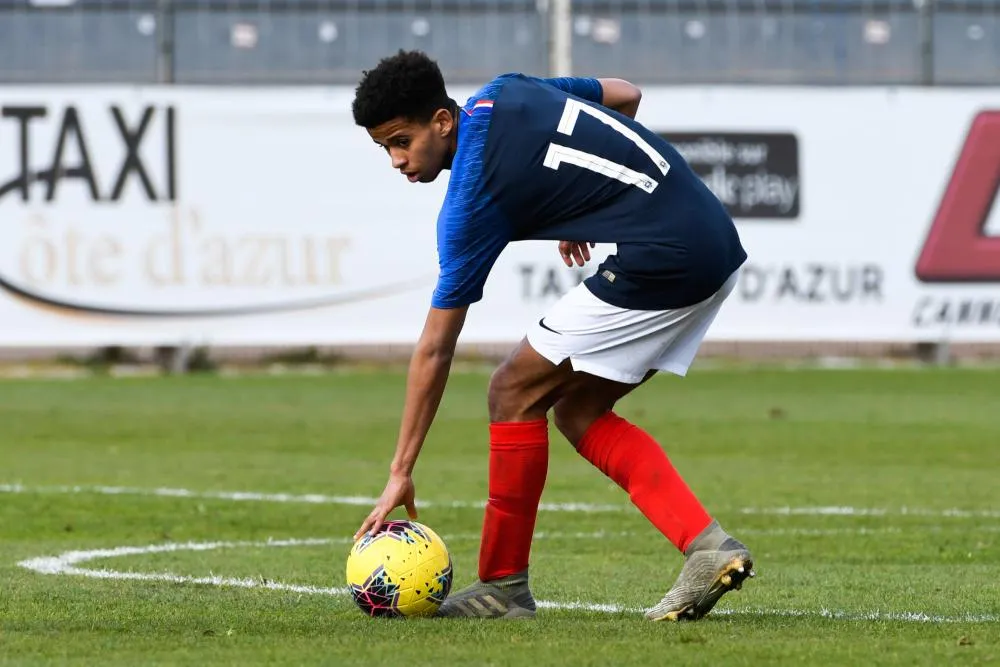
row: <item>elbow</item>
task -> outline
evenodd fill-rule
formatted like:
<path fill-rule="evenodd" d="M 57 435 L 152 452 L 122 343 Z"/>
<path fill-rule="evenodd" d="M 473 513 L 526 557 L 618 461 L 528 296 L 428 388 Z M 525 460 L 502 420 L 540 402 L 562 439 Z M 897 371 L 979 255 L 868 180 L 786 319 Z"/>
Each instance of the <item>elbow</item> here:
<path fill-rule="evenodd" d="M 618 106 L 617 110 L 631 118 L 635 119 L 637 115 L 642 95 L 641 90 L 637 87 L 629 84 L 629 93 L 625 95 L 622 103 Z"/>
<path fill-rule="evenodd" d="M 455 355 L 456 344 L 441 340 L 426 340 L 420 342 L 417 348 L 417 352 L 426 362 L 438 365 L 450 365 Z"/>
<path fill-rule="evenodd" d="M 629 90 L 629 97 L 628 101 L 632 106 L 637 107 L 641 101 L 642 97 L 642 90 L 637 86 L 628 82 Z"/>
<path fill-rule="evenodd" d="M 624 79 L 614 79 L 615 97 L 619 100 L 620 104 L 625 105 L 631 104 L 638 105 L 642 97 L 642 90 L 636 85 Z"/>
<path fill-rule="evenodd" d="M 637 112 L 642 96 L 642 92 L 640 88 L 630 82 L 620 79 L 608 80 L 608 85 L 606 89 L 607 94 L 603 104 L 630 117 L 634 118 Z"/>
<path fill-rule="evenodd" d="M 433 350 L 431 357 L 434 363 L 444 367 L 450 367 L 455 355 L 455 346 L 445 347 L 441 346 Z"/>

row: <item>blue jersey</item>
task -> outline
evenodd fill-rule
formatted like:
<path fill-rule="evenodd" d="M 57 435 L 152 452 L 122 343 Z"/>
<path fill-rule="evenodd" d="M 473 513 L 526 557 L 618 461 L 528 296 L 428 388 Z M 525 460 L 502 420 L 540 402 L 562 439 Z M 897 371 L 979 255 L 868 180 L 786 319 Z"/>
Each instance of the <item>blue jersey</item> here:
<path fill-rule="evenodd" d="M 504 247 L 512 241 L 534 239 L 616 243 L 617 248 L 584 283 L 600 300 L 628 309 L 657 310 L 689 306 L 711 296 L 747 258 L 732 220 L 723 206 L 669 143 L 634 120 L 601 105 L 603 91 L 597 79 L 579 78 L 537 79 L 516 73 L 498 77 L 472 96 L 459 112 L 457 146 L 447 192 L 437 223 L 440 275 L 431 305 L 440 308 L 461 307 L 481 300 L 486 278 Z"/>

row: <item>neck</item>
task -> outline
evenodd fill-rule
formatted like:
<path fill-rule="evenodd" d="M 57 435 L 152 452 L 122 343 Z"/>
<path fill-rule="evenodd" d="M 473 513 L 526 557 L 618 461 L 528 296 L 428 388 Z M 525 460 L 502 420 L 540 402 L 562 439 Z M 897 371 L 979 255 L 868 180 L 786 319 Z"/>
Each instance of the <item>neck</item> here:
<path fill-rule="evenodd" d="M 454 157 L 457 152 L 458 136 L 459 124 L 461 120 L 461 114 L 458 104 L 453 100 L 449 100 L 450 104 L 450 111 L 452 115 L 453 123 L 451 132 L 448 138 L 449 144 L 448 153 L 446 163 L 444 168 L 450 170 Z"/>

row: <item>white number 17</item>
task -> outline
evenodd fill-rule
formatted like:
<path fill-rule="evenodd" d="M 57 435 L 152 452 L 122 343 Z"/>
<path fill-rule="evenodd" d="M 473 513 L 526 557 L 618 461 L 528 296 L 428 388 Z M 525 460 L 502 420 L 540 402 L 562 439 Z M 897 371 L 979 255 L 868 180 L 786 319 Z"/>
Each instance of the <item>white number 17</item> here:
<path fill-rule="evenodd" d="M 557 170 L 563 162 L 587 169 L 627 184 L 633 185 L 648 193 L 653 192 L 659 183 L 656 179 L 644 173 L 632 170 L 626 166 L 596 155 L 551 142 L 543 162 L 543 166 Z M 557 131 L 568 136 L 572 135 L 581 112 L 592 116 L 631 141 L 648 156 L 658 169 L 661 175 L 666 175 L 670 167 L 665 158 L 638 134 L 615 118 L 601 110 L 570 98 L 566 102 Z"/>

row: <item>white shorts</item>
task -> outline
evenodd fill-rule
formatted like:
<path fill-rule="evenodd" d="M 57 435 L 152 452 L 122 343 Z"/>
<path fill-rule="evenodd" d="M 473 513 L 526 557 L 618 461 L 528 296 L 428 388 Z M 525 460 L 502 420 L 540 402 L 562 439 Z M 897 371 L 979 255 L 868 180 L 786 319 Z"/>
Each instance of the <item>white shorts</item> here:
<path fill-rule="evenodd" d="M 703 339 L 725 300 L 736 286 L 740 271 L 736 270 L 715 294 L 701 302 L 684 308 L 665 310 L 630 310 L 609 304 L 597 298 L 584 284 L 580 284 L 561 298 L 527 334 L 528 343 L 543 357 L 557 365 L 569 358 L 573 369 L 618 382 L 633 384 L 640 382 L 650 370 L 668 371 L 682 377 L 686 374 L 696 355 Z"/>

